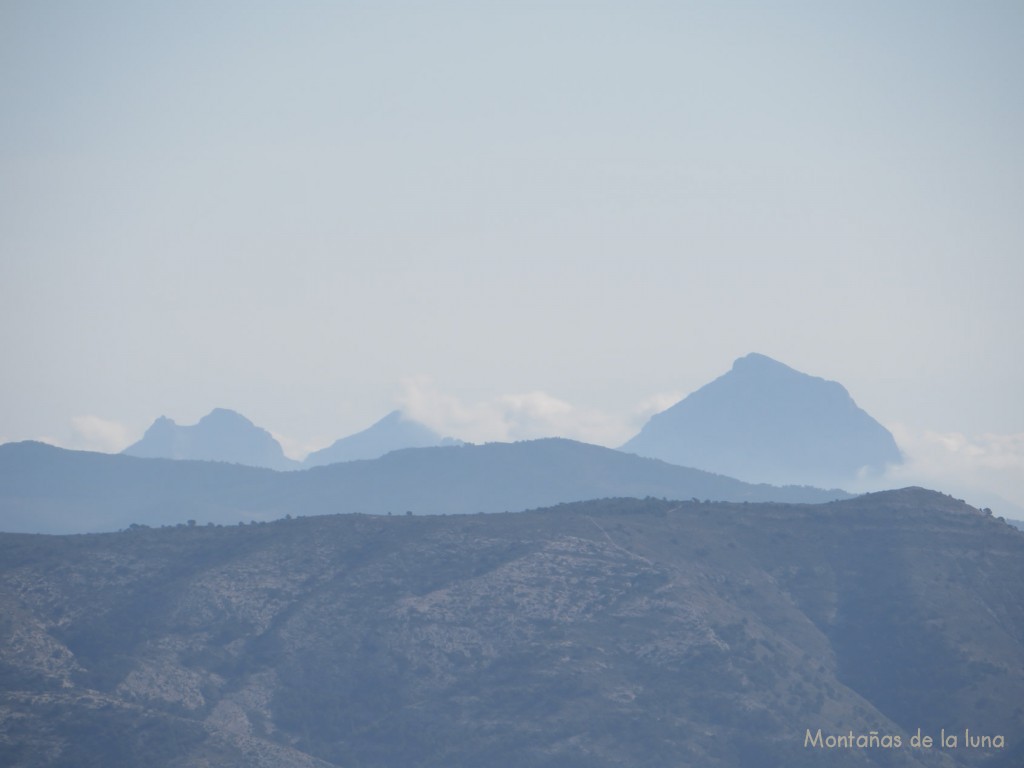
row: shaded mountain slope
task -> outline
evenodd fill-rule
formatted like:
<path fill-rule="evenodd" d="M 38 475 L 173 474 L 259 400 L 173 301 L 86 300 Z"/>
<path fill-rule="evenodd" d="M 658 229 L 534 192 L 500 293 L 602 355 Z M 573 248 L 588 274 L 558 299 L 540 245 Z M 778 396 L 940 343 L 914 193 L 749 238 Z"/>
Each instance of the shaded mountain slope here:
<path fill-rule="evenodd" d="M 147 430 L 142 439 L 125 449 L 123 454 L 143 458 L 161 458 L 183 460 L 219 461 L 282 470 L 298 468 L 299 464 L 285 456 L 280 445 L 269 432 L 257 426 L 240 414 L 227 409 L 216 408 L 194 425 L 184 427 L 161 415 Z"/>
<path fill-rule="evenodd" d="M 633 456 L 602 447 L 560 438 L 549 438 L 530 441 L 395 451 L 373 462 L 354 462 L 310 470 L 310 484 L 346 488 L 355 510 L 377 512 L 411 510 L 424 513 L 511 511 L 571 501 L 617 496 L 689 498 L 724 500 L 813 502 L 848 497 L 843 491 L 798 487 L 778 487 L 748 484 L 723 476 Z"/>
<path fill-rule="evenodd" d="M 902 460 L 894 439 L 884 427 L 859 408 L 840 384 L 801 373 L 760 354 L 751 354 L 737 360 L 730 371 L 649 420 L 640 433 L 621 447 L 623 451 L 660 459 L 675 464 L 716 472 L 748 481 L 781 484 L 807 484 L 827 487 L 848 485 L 863 473 L 877 473 Z"/>
<path fill-rule="evenodd" d="M 262 510 L 281 473 L 255 467 L 216 462 L 141 458 L 62 449 L 41 443 L 27 442 L 0 445 L 0 530 L 48 533 L 73 533 L 117 530 L 132 524 L 172 524 L 191 519 L 220 522 L 238 521 L 241 512 Z"/>
<path fill-rule="evenodd" d="M 758 501 L 767 500 L 811 502 L 848 496 L 841 491 L 749 485 L 735 480 L 560 438 L 513 443 L 398 450 L 376 460 L 349 462 L 297 472 L 281 472 L 223 463 L 147 459 L 63 450 L 36 442 L 0 445 L 0 530 L 45 533 L 115 530 L 134 524 L 174 524 L 190 519 L 219 523 L 274 519 L 291 515 L 345 512 L 388 513 L 452 513 L 513 511 L 564 502 L 611 496 L 646 496 Z"/>
<path fill-rule="evenodd" d="M 331 516 L 229 528 L 186 527 L 77 537 L 0 536 L 0 764 L 47 767 L 67 765 L 369 766 L 561 766 L 599 768 L 625 766 L 994 766 L 1020 752 L 1024 727 L 1024 538 L 996 520 L 939 494 L 912 489 L 817 506 L 604 500 L 516 514 L 417 517 Z M 906 741 L 916 728 L 1003 735 L 1003 749 L 914 750 Z M 805 748 L 806 731 L 896 735 L 903 748 Z"/>
<path fill-rule="evenodd" d="M 395 410 L 363 431 L 338 440 L 328 447 L 311 453 L 302 461 L 305 468 L 349 461 L 378 458 L 391 451 L 408 448 L 431 447 L 450 444 L 459 444 L 459 441 L 444 437 L 422 424 L 406 417 L 399 411 Z"/>

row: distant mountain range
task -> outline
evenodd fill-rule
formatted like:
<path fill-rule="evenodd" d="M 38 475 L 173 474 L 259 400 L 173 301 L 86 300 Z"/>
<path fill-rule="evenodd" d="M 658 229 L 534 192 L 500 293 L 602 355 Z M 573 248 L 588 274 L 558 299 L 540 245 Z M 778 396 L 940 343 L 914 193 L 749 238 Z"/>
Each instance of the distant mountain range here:
<path fill-rule="evenodd" d="M 807 375 L 760 354 L 750 354 L 735 361 L 731 370 L 666 410 L 652 417 L 639 434 L 620 447 L 623 451 L 735 477 L 750 482 L 815 485 L 825 487 L 844 486 L 868 474 L 883 472 L 886 466 L 902 462 L 902 456 L 891 433 L 857 406 L 844 387 L 838 383 Z"/>
<path fill-rule="evenodd" d="M 301 462 L 286 457 L 280 444 L 268 431 L 257 426 L 236 411 L 217 407 L 193 426 L 181 426 L 163 415 L 155 421 L 140 440 L 122 451 L 126 455 L 144 458 L 160 458 L 180 460 L 218 461 L 277 470 L 292 470 L 348 461 L 378 458 L 391 451 L 405 448 L 457 445 L 462 441 L 442 436 L 398 411 L 394 411 L 365 430 L 338 440 L 328 447 L 311 453 Z"/>
<path fill-rule="evenodd" d="M 202 523 L 223 523 L 340 512 L 383 513 L 465 513 L 515 511 L 566 502 L 609 497 L 645 497 L 739 501 L 816 502 L 849 497 L 844 491 L 748 484 L 734 479 L 565 439 L 552 438 L 525 442 L 402 449 L 373 460 L 351 461 L 293 473 L 219 462 L 152 459 L 65 450 L 35 442 L 0 444 L 0 531 L 62 533 L 118 530 L 133 524 L 156 525 L 184 523 L 188 518 Z"/>
<path fill-rule="evenodd" d="M 189 526 L 86 536 L 0 536 L 0 765 L 24 768 L 205 766 L 255 768 L 604 768 L 682 766 L 709 768 L 1021 768 L 1024 757 L 1024 535 L 946 495 L 906 488 L 823 505 L 736 504 L 624 499 L 586 502 L 515 514 L 399 517 L 334 515 L 228 527 Z M 109 466 L 228 466 L 93 456 Z M 473 448 L 419 449 L 423 455 L 485 455 Z M 267 476 L 330 476 L 332 468 Z M 915 748 L 910 738 L 919 733 L 934 740 L 932 748 Z M 958 739 L 957 748 L 939 744 L 940 730 Z M 493 450 L 505 455 L 525 446 L 501 446 Z"/>
<path fill-rule="evenodd" d="M 735 361 L 731 370 L 666 410 L 652 417 L 637 435 L 619 448 L 625 452 L 757 483 L 843 487 L 903 461 L 892 434 L 859 407 L 840 384 L 804 374 L 761 354 L 750 354 Z M 219 407 L 192 426 L 181 426 L 164 416 L 156 420 L 141 439 L 123 452 L 136 457 L 220 461 L 285 471 L 381 457 L 394 450 L 461 444 L 459 440 L 443 436 L 396 410 L 361 432 L 337 440 L 329 447 L 310 453 L 302 463 L 288 458 L 271 434 L 237 413 Z"/>

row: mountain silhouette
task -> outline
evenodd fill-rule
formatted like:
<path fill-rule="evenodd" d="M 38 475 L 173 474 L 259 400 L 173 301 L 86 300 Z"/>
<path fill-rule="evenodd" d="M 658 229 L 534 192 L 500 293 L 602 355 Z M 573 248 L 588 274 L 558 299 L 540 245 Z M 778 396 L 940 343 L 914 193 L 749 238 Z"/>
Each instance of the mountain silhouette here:
<path fill-rule="evenodd" d="M 652 418 L 635 437 L 622 446 L 620 450 L 673 463 L 719 473 L 749 481 L 777 484 L 806 484 L 826 487 L 846 485 L 865 474 L 882 472 L 887 464 L 901 463 L 902 457 L 891 433 L 856 405 L 846 389 L 839 383 L 801 373 L 764 355 L 750 354 L 735 361 L 731 370 Z"/>
<path fill-rule="evenodd" d="M 593 498 L 634 497 L 814 503 L 850 497 L 845 491 L 749 484 L 726 477 L 558 437 L 532 441 L 403 449 L 372 460 L 359 460 L 287 473 L 223 462 L 155 459 L 67 450 L 35 442 L 0 444 L 0 531 L 32 533 L 81 533 L 118 530 L 134 524 L 151 525 L 178 524 L 192 518 L 200 523 L 231 524 L 241 521 L 268 521 L 291 515 L 312 515 L 342 512 L 435 514 L 515 511 Z"/>
<path fill-rule="evenodd" d="M 142 439 L 125 449 L 123 454 L 141 458 L 160 458 L 227 462 L 280 470 L 297 469 L 299 464 L 285 456 L 280 445 L 269 432 L 257 426 L 240 414 L 228 409 L 216 408 L 192 426 L 182 426 L 162 415 L 147 430 Z"/>
<path fill-rule="evenodd" d="M 302 466 L 312 467 L 356 460 L 375 459 L 397 449 L 431 447 L 443 445 L 458 445 L 460 441 L 444 437 L 422 424 L 406 417 L 401 411 L 395 410 L 363 431 L 338 440 L 328 447 L 308 454 Z"/>

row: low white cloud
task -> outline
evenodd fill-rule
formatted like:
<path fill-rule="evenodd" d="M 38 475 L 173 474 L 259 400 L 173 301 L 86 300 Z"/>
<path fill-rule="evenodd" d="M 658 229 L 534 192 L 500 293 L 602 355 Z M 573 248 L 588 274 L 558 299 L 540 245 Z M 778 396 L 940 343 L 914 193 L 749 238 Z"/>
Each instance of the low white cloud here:
<path fill-rule="evenodd" d="M 960 432 L 939 432 L 897 423 L 888 425 L 905 457 L 903 465 L 890 467 L 881 480 L 889 487 L 919 485 L 953 493 L 976 505 L 987 504 L 986 497 L 1001 497 L 1018 508 L 1024 507 L 1024 433 L 999 434 L 989 433 L 971 435 Z"/>
<path fill-rule="evenodd" d="M 456 397 L 440 391 L 429 378 L 421 376 L 404 380 L 398 400 L 403 413 L 408 417 L 422 423 L 443 435 L 456 437 L 472 442 L 503 441 L 509 439 L 509 428 L 502 415 L 501 410 L 492 403 L 466 404 Z"/>
<path fill-rule="evenodd" d="M 66 447 L 74 449 L 112 453 L 120 452 L 137 440 L 133 430 L 122 423 L 92 415 L 75 416 L 71 420 L 71 439 Z"/>
<path fill-rule="evenodd" d="M 398 400 L 404 413 L 440 433 L 473 442 L 512 441 L 557 436 L 613 447 L 620 445 L 633 436 L 649 416 L 680 399 L 674 393 L 650 397 L 626 415 L 609 413 L 600 409 L 579 407 L 543 391 L 499 395 L 483 401 L 470 403 L 438 389 L 428 377 L 417 377 L 405 380 Z"/>
<path fill-rule="evenodd" d="M 676 404 L 687 396 L 687 392 L 679 391 L 671 391 L 652 395 L 640 402 L 632 411 L 632 418 L 638 422 L 635 432 L 652 416 L 663 411 Z"/>

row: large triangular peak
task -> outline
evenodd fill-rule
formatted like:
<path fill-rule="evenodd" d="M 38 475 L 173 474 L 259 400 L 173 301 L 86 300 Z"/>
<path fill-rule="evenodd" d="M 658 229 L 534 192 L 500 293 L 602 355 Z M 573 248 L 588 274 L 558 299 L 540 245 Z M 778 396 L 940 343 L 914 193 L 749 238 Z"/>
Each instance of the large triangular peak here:
<path fill-rule="evenodd" d="M 886 465 L 901 462 L 901 455 L 890 432 L 858 407 L 842 384 L 798 371 L 763 354 L 752 353 L 735 360 L 729 371 L 649 420 L 640 433 L 622 447 L 626 451 L 757 482 L 809 484 L 828 487 L 856 482 L 863 474 L 882 471 Z"/>

